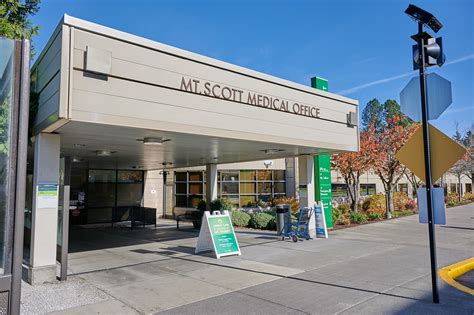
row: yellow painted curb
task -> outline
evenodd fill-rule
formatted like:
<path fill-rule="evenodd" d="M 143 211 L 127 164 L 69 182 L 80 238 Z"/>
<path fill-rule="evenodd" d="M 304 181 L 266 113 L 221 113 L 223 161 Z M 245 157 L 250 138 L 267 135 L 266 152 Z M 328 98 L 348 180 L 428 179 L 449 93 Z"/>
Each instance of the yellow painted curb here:
<path fill-rule="evenodd" d="M 456 278 L 474 269 L 474 256 L 468 259 L 449 266 L 444 267 L 438 270 L 438 274 L 445 282 L 459 290 L 474 296 L 474 289 L 469 288 L 455 281 Z"/>

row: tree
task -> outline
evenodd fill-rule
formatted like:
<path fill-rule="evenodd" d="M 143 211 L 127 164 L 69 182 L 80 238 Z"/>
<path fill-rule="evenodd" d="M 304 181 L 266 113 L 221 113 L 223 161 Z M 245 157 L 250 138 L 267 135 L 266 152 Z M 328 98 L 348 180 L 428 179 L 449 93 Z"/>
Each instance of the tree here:
<path fill-rule="evenodd" d="M 418 124 L 411 124 L 406 127 L 399 116 L 389 118 L 382 132 L 376 134 L 376 156 L 374 166 L 373 165 L 374 171 L 379 177 L 383 184 L 386 195 L 387 205 L 387 210 L 386 214 L 387 218 L 391 218 L 394 211 L 393 194 L 396 186 L 401 178 L 406 174 L 406 167 L 396 159 L 395 155 L 399 150 L 408 140 L 417 128 Z"/>
<path fill-rule="evenodd" d="M 40 0 L 28 0 L 24 1 L 12 0 L 2 0 L 0 3 L 0 36 L 15 39 L 30 39 L 38 33 L 39 28 L 37 25 L 33 26 L 28 16 L 36 14 L 39 9 Z"/>
<path fill-rule="evenodd" d="M 464 136 L 458 129 L 457 124 L 455 133 L 452 138 L 457 142 L 462 145 L 468 150 L 464 156 L 458 161 L 457 161 L 449 171 L 453 175 L 457 178 L 459 190 L 458 197 L 460 203 L 462 196 L 462 187 L 461 180 L 463 176 L 467 176 L 472 180 L 472 175 L 474 172 L 473 163 L 472 159 L 473 159 L 472 137 L 472 132 L 468 130 Z"/>
<path fill-rule="evenodd" d="M 405 175 L 407 179 L 410 183 L 413 189 L 413 197 L 417 198 L 417 189 L 421 186 L 422 182 L 419 179 L 412 171 L 407 168 L 405 172 Z"/>
<path fill-rule="evenodd" d="M 374 141 L 375 131 L 375 125 L 371 124 L 367 130 L 361 133 L 360 138 L 360 150 L 357 152 L 353 152 L 341 153 L 333 156 L 331 161 L 332 167 L 340 172 L 346 184 L 352 212 L 357 212 L 360 193 L 360 177 L 363 173 L 367 172 L 374 163 L 375 149 Z"/>
<path fill-rule="evenodd" d="M 372 123 L 375 127 L 375 131 L 379 133 L 384 129 L 386 125 L 389 120 L 395 117 L 399 117 L 399 124 L 407 126 L 413 122 L 410 119 L 402 113 L 399 104 L 394 100 L 388 100 L 381 104 L 378 99 L 373 99 L 367 103 L 362 112 L 362 130 L 367 130 Z"/>
<path fill-rule="evenodd" d="M 375 98 L 368 102 L 364 108 L 362 112 L 362 130 L 367 130 L 372 124 L 377 132 L 382 128 L 382 122 L 383 118 L 382 113 L 383 108 L 381 103 Z"/>

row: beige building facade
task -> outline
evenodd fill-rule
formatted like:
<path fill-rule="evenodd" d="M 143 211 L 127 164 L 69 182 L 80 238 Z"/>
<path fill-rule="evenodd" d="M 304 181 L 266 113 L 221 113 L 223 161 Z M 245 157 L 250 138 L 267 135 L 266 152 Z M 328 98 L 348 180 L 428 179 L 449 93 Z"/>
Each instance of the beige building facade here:
<path fill-rule="evenodd" d="M 201 197 L 211 200 L 225 195 L 237 205 L 277 196 L 297 194 L 295 182 L 309 193 L 299 197 L 303 205 L 314 205 L 314 155 L 359 150 L 358 101 L 193 53 L 90 22 L 65 15 L 31 69 L 32 92 L 37 95 L 37 111 L 32 114 L 34 147 L 30 151 L 29 176 L 30 184 L 25 231 L 25 264 L 29 283 L 39 283 L 56 278 L 56 263 L 60 260 L 62 273 L 66 264 L 68 233 L 71 226 L 128 222 L 156 223 L 156 217 L 173 216 L 177 208 L 189 208 Z M 39 192 L 47 188 L 51 191 L 50 200 Z"/>

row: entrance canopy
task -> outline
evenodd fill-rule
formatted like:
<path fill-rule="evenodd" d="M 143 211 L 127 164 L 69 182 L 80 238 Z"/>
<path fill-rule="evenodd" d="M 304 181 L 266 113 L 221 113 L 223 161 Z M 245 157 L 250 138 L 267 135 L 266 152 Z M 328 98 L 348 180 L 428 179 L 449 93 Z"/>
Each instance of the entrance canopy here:
<path fill-rule="evenodd" d="M 61 153 L 88 162 L 90 167 L 101 167 L 154 169 L 195 166 L 213 163 L 225 163 L 358 150 L 359 146 L 358 109 L 357 101 L 253 71 L 65 15 L 33 67 L 33 81 L 39 97 L 35 126 L 35 132 L 53 132 L 61 135 Z"/>

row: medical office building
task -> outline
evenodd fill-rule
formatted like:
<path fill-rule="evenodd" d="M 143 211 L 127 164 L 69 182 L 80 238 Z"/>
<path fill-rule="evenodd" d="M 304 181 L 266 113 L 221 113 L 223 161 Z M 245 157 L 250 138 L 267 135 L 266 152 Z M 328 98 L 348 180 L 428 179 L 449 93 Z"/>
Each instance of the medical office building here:
<path fill-rule="evenodd" d="M 29 187 L 25 225 L 25 266 L 30 283 L 39 283 L 56 279 L 56 260 L 66 264 L 68 232 L 72 225 L 107 224 L 124 217 L 127 207 L 145 208 L 147 215 L 173 217 L 177 208 L 191 207 L 198 198 L 214 199 L 220 196 L 229 198 L 235 205 L 241 206 L 257 200 L 267 200 L 278 196 L 299 194 L 301 206 L 314 204 L 314 156 L 359 150 L 358 107 L 357 101 L 216 60 L 65 15 L 32 68 L 31 79 L 38 110 L 34 115 L 34 136 L 29 159 Z"/>

